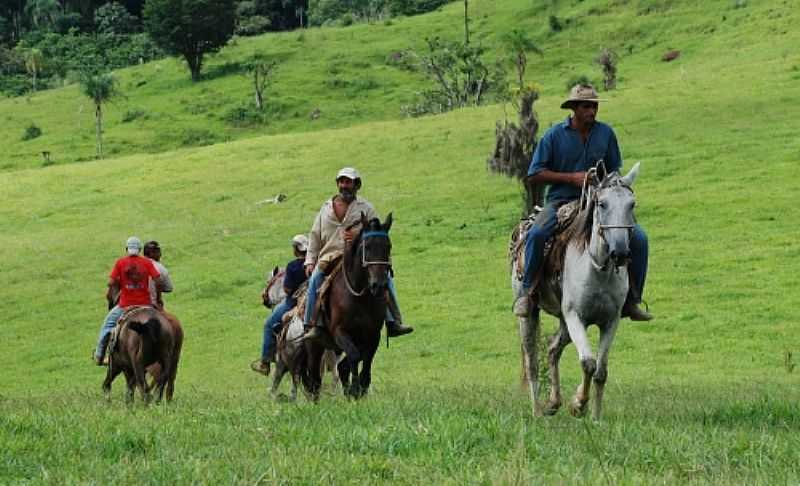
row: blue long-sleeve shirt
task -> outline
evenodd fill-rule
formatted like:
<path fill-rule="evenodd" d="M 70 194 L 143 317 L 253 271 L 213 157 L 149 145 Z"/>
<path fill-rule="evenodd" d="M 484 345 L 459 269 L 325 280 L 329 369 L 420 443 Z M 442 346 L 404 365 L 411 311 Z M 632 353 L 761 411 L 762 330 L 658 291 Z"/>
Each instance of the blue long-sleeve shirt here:
<path fill-rule="evenodd" d="M 620 171 L 622 164 L 622 158 L 615 133 L 609 125 L 595 121 L 584 145 L 579 132 L 570 126 L 570 116 L 566 120 L 551 127 L 538 143 L 528 170 L 528 176 L 533 176 L 544 170 L 566 173 L 586 171 L 595 166 L 598 160 L 602 159 L 608 172 Z M 546 199 L 547 203 L 558 203 L 571 201 L 580 197 L 581 189 L 570 184 L 550 184 Z"/>

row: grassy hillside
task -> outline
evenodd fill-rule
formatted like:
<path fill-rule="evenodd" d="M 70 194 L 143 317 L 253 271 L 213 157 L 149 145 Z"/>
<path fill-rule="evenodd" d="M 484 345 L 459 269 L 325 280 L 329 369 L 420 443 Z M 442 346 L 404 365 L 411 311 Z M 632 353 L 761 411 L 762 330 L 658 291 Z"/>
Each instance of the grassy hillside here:
<path fill-rule="evenodd" d="M 423 49 L 425 37 L 436 35 L 455 40 L 463 37 L 463 5 L 455 1 L 439 11 L 420 17 L 394 19 L 374 25 L 360 25 L 342 29 L 326 28 L 240 39 L 208 60 L 203 81 L 192 84 L 182 60 L 168 59 L 116 72 L 124 96 L 106 107 L 105 135 L 106 155 L 112 157 L 218 143 L 269 134 L 313 131 L 401 117 L 401 106 L 413 102 L 416 92 L 428 85 L 420 74 L 403 69 L 389 60 L 392 54 L 407 49 Z M 797 19 L 789 2 L 762 2 L 752 5 L 731 0 L 719 0 L 701 3 L 675 0 L 579 1 L 482 0 L 470 2 L 472 39 L 489 47 L 489 58 L 502 55 L 497 37 L 511 28 L 524 28 L 544 51 L 543 57 L 532 55 L 527 79 L 540 83 L 545 94 L 560 95 L 566 90 L 566 81 L 582 74 L 599 81 L 600 71 L 593 61 L 602 46 L 612 48 L 620 55 L 620 89 L 646 85 L 679 72 L 682 86 L 693 91 L 695 78 L 728 73 L 732 65 L 780 62 L 786 70 L 784 77 L 798 78 L 796 51 L 792 50 L 790 25 Z M 0 102 L 0 142 L 6 149 L 0 171 L 43 166 L 42 151 L 50 151 L 53 164 L 92 160 L 94 156 L 94 106 L 73 86 Z M 253 95 L 249 80 L 242 73 L 241 63 L 256 51 L 281 63 L 273 87 L 269 89 L 266 123 L 255 121 L 241 109 L 253 111 Z M 681 49 L 683 58 L 672 64 L 658 62 L 667 49 Z M 42 128 L 42 136 L 29 142 L 21 139 L 30 123 Z M 564 28 L 554 32 L 548 20 L 553 15 Z M 316 120 L 309 115 L 318 108 L 320 115 Z"/>
<path fill-rule="evenodd" d="M 526 396 L 518 387 L 519 347 L 511 305 L 505 256 L 507 236 L 518 214 L 518 188 L 483 169 L 502 107 L 494 106 L 413 120 L 392 120 L 394 113 L 357 115 L 307 134 L 308 126 L 286 124 L 274 129 L 284 133 L 201 147 L 39 168 L 13 161 L 17 143 L 7 138 L 12 169 L 0 175 L 0 269 L 4 290 L 0 311 L 0 482 L 83 483 L 114 477 L 129 482 L 319 483 L 481 483 L 796 483 L 800 478 L 796 457 L 800 419 L 797 359 L 795 260 L 800 254 L 793 224 L 800 216 L 796 206 L 800 35 L 787 27 L 798 18 L 787 1 L 734 8 L 735 2 L 596 2 L 558 4 L 557 15 L 570 27 L 551 35 L 536 3 L 519 1 L 475 2 L 479 29 L 532 25 L 548 55 L 531 67 L 545 80 L 538 110 L 543 127 L 560 120 L 565 77 L 591 71 L 591 60 L 605 39 L 635 46 L 622 60 L 620 89 L 607 94 L 599 116 L 616 127 L 628 166 L 641 159 L 644 167 L 637 185 L 638 217 L 651 237 L 651 271 L 645 295 L 658 319 L 652 324 L 623 323 L 612 351 L 605 420 L 598 424 L 565 416 L 533 421 Z M 259 350 L 264 311 L 258 298 L 265 272 L 288 259 L 290 235 L 306 230 L 321 201 L 332 193 L 335 170 L 351 163 L 365 174 L 364 194 L 382 214 L 394 211 L 393 250 L 401 303 L 416 332 L 378 351 L 371 395 L 359 404 L 328 395 L 318 405 L 273 403 L 266 398 L 264 379 L 246 369 Z M 116 383 L 111 406 L 101 400 L 102 371 L 88 361 L 104 311 L 105 276 L 129 234 L 160 240 L 177 289 L 166 303 L 183 321 L 187 336 L 173 405 L 160 407 L 122 406 L 122 382 Z M 340 52 L 366 48 L 375 31 L 406 26 L 415 43 L 425 24 L 458 31 L 456 6 L 437 14 L 383 25 L 306 32 L 306 43 L 316 36 L 351 40 Z M 194 86 L 153 89 L 152 106 L 172 107 L 212 83 L 234 82 L 223 77 Z M 214 126 L 177 113 L 175 120 L 150 119 L 155 131 Z M 562 361 L 565 396 L 569 396 L 578 378 L 574 348 L 568 347 Z M 69 96 L 57 90 L 37 96 L 51 96 L 53 130 L 70 125 L 55 107 Z M 133 124 L 119 124 L 119 139 L 149 140 Z M 682 58 L 670 64 L 657 61 L 666 48 L 682 48 Z M 2 102 L 3 117 L 21 116 L 18 101 Z M 280 192 L 289 196 L 283 204 L 258 204 Z M 332 93 L 333 105 L 343 109 L 352 102 Z M 365 95 L 358 100 L 378 106 L 382 99 Z M 295 34 L 253 40 L 268 44 Z M 70 154 L 82 154 L 78 141 Z"/>

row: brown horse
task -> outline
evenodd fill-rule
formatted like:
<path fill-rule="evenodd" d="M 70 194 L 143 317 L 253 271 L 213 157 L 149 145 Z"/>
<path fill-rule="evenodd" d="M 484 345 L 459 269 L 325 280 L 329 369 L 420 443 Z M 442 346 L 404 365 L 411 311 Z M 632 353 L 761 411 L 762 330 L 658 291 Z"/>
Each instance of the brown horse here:
<path fill-rule="evenodd" d="M 320 363 L 326 347 L 338 352 L 344 352 L 347 357 L 338 363 L 339 375 L 346 397 L 358 398 L 366 394 L 371 382 L 371 365 L 380 340 L 380 335 L 386 313 L 385 295 L 389 280 L 391 244 L 388 233 L 392 224 L 391 212 L 383 224 L 376 218 L 368 221 L 362 212 L 361 231 L 345 249 L 342 262 L 342 270 L 331 277 L 330 291 L 322 309 L 332 339 L 327 342 L 305 341 L 308 365 L 301 376 L 306 391 L 313 400 L 318 399 L 321 382 Z"/>
<path fill-rule="evenodd" d="M 108 351 L 110 357 L 107 374 L 102 387 L 107 396 L 110 392 L 112 382 L 120 373 L 124 373 L 127 384 L 126 401 L 133 401 L 134 388 L 138 388 L 145 403 L 150 401 L 150 389 L 145 380 L 145 374 L 148 370 L 154 377 L 154 384 L 158 391 L 157 401 L 162 399 L 166 388 L 168 401 L 172 399 L 175 378 L 183 340 L 183 332 L 179 322 L 174 316 L 150 307 L 140 307 L 127 312 L 117 325 L 112 336 Z"/>

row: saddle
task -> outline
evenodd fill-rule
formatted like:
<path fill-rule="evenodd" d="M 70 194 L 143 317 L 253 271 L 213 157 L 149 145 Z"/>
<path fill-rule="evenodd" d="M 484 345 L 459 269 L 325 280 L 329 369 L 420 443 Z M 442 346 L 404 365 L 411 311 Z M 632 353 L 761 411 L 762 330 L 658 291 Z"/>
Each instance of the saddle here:
<path fill-rule="evenodd" d="M 576 200 L 560 206 L 557 212 L 557 224 L 552 236 L 545 244 L 543 263 L 534 278 L 533 290 L 538 290 L 540 282 L 547 278 L 554 282 L 560 282 L 560 278 L 568 239 L 565 235 L 565 230 L 572 224 L 580 209 L 580 202 Z M 513 230 L 510 239 L 508 255 L 512 272 L 518 280 L 522 280 L 524 276 L 525 260 L 525 244 L 527 235 L 533 226 L 537 217 L 543 209 L 536 206 L 531 214 L 522 220 Z"/>
<path fill-rule="evenodd" d="M 314 322 L 318 319 L 327 300 L 334 277 L 342 270 L 343 256 L 344 255 L 340 254 L 320 268 L 326 276 L 318 291 L 318 296 L 316 302 L 315 307 L 312 311 L 311 321 Z M 304 316 L 307 299 L 308 283 L 306 282 L 298 288 L 293 295 L 297 300 L 297 305 L 283 316 L 282 321 L 284 325 L 283 328 L 287 327 L 286 325 L 294 315 Z"/>

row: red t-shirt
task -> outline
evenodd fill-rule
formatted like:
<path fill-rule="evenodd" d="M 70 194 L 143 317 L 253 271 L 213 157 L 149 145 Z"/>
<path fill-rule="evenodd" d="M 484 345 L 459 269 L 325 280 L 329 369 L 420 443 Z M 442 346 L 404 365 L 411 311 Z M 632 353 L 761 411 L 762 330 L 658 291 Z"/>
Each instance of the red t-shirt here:
<path fill-rule="evenodd" d="M 126 307 L 134 305 L 152 305 L 149 290 L 149 278 L 157 279 L 160 275 L 150 259 L 136 255 L 123 257 L 117 260 L 111 273 L 110 277 L 119 283 L 120 289 L 119 307 Z"/>

